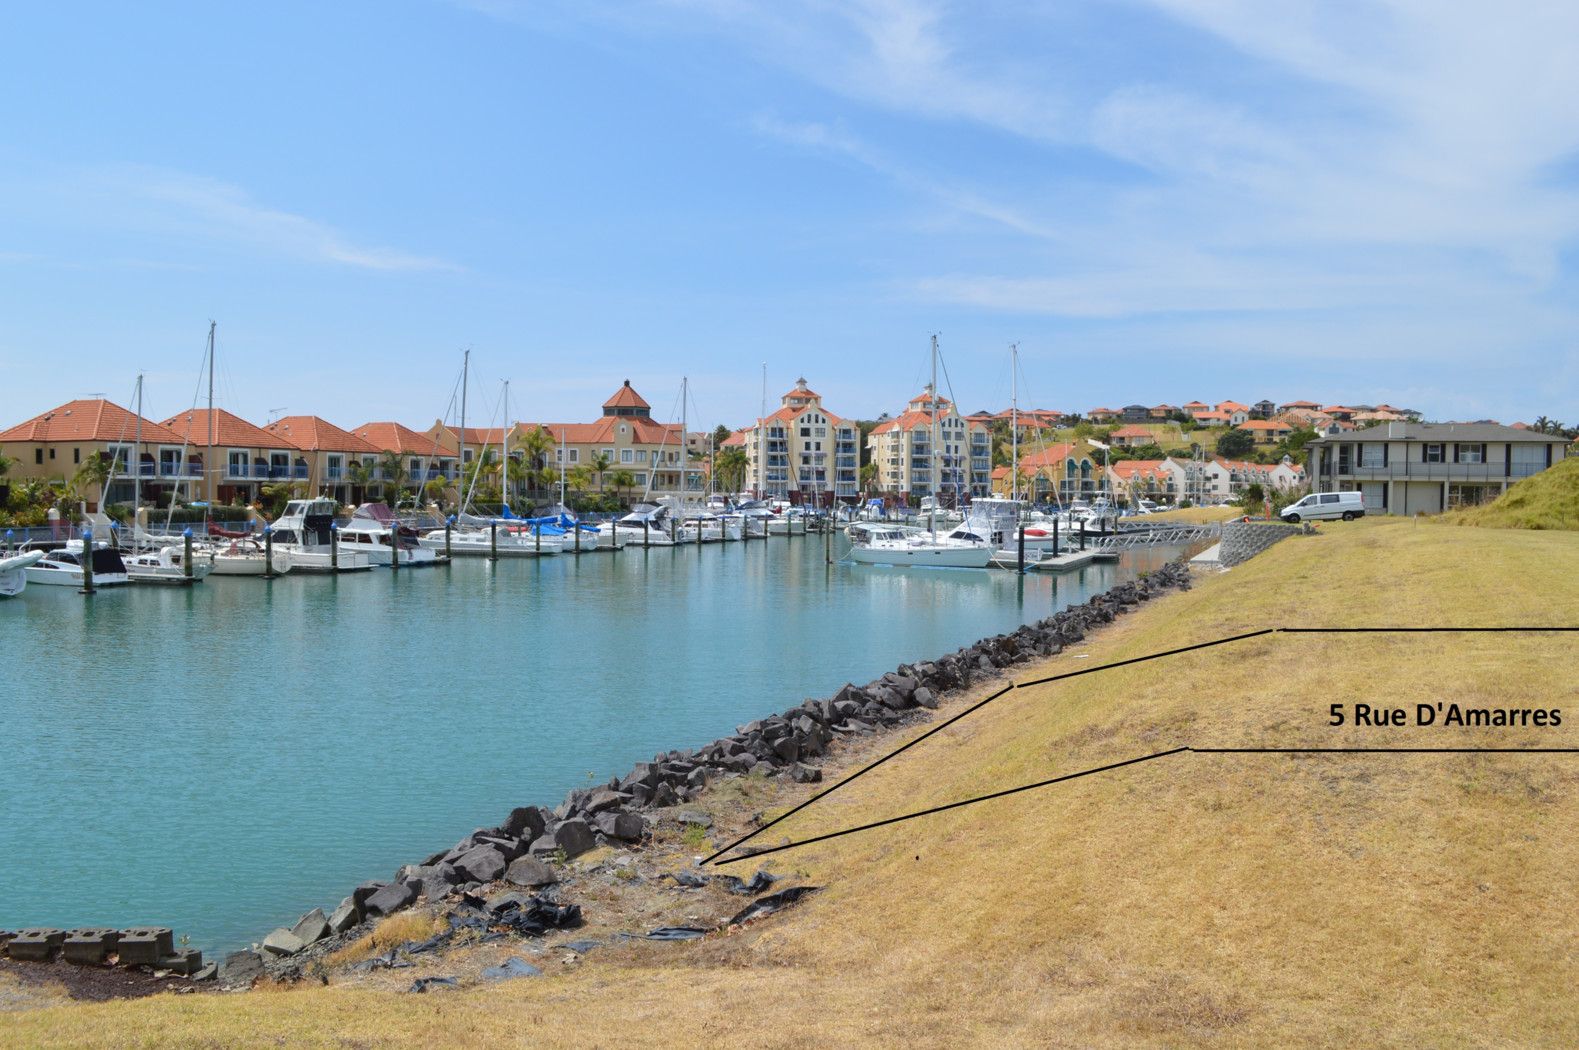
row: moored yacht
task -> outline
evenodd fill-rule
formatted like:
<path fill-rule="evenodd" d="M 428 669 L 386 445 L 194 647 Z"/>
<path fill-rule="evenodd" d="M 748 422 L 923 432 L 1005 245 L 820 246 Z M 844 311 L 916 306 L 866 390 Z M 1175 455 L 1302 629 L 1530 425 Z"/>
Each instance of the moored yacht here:
<path fill-rule="evenodd" d="M 401 566 L 433 565 L 439 561 L 439 552 L 418 544 L 416 531 L 402 525 L 385 503 L 370 503 L 359 506 L 350 519 L 339 531 L 340 551 L 364 554 L 373 566 L 390 566 L 397 557 Z"/>
<path fill-rule="evenodd" d="M 302 572 L 363 571 L 373 567 L 370 558 L 364 552 L 339 550 L 335 539 L 334 518 L 336 506 L 334 501 L 326 499 L 299 499 L 289 501 L 286 510 L 270 528 L 275 554 L 286 553 L 293 570 Z"/>
<path fill-rule="evenodd" d="M 36 585 L 82 587 L 84 574 L 82 560 L 83 545 L 79 539 L 60 548 L 43 552 L 42 557 L 24 568 L 28 584 Z M 91 570 L 94 587 L 115 586 L 128 583 L 126 568 L 118 551 L 106 546 L 95 545 L 91 552 Z"/>
<path fill-rule="evenodd" d="M 628 514 L 618 519 L 614 524 L 615 531 L 623 536 L 626 544 L 637 546 L 673 546 L 675 542 L 673 533 L 674 523 L 667 506 L 650 503 L 640 503 Z"/>
<path fill-rule="evenodd" d="M 263 542 L 257 539 L 231 536 L 227 541 L 219 538 L 202 548 L 204 556 L 212 563 L 212 576 L 263 576 L 271 569 L 275 575 L 288 573 L 292 567 L 291 553 L 277 545 L 271 552 L 267 551 Z"/>
<path fill-rule="evenodd" d="M 195 548 L 190 569 L 186 564 L 184 546 L 162 546 L 123 556 L 129 582 L 180 585 L 196 582 L 205 578 L 213 569 L 212 558 L 200 556 Z"/>

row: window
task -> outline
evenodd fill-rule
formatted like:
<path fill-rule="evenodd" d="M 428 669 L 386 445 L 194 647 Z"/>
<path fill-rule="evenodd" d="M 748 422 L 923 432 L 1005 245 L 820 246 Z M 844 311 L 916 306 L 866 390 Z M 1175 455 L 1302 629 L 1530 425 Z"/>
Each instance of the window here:
<path fill-rule="evenodd" d="M 249 457 L 246 451 L 231 451 L 228 455 L 228 474 L 232 477 L 245 477 L 248 473 L 247 469 Z"/>
<path fill-rule="evenodd" d="M 629 464 L 634 462 L 634 452 L 631 448 L 620 449 L 620 462 L 624 464 Z"/>
<path fill-rule="evenodd" d="M 615 450 L 612 448 L 604 448 L 600 450 L 602 455 L 611 461 L 613 461 L 615 457 Z"/>
<path fill-rule="evenodd" d="M 1444 450 L 1444 445 L 1439 443 L 1427 444 L 1423 446 L 1422 461 L 1428 463 L 1441 463 L 1445 461 Z"/>
<path fill-rule="evenodd" d="M 1334 493 L 1332 494 L 1322 494 L 1320 497 L 1320 504 L 1335 504 L 1339 502 L 1340 498 L 1338 494 Z"/>
<path fill-rule="evenodd" d="M 568 452 L 569 462 L 573 464 L 578 462 L 579 458 L 579 449 L 570 449 Z"/>
<path fill-rule="evenodd" d="M 638 449 L 636 452 L 636 462 L 641 463 L 646 463 L 648 459 L 648 450 L 644 449 Z"/>
<path fill-rule="evenodd" d="M 1378 443 L 1362 443 L 1360 447 L 1359 466 L 1363 468 L 1379 468 L 1385 466 L 1385 445 Z"/>
<path fill-rule="evenodd" d="M 35 449 L 35 465 L 41 465 L 44 461 L 44 449 L 40 447 Z"/>
<path fill-rule="evenodd" d="M 56 450 L 53 448 L 49 448 L 49 459 L 54 460 L 56 457 Z"/>
<path fill-rule="evenodd" d="M 800 429 L 800 436 L 803 438 L 809 438 L 811 435 L 811 427 L 807 426 L 802 426 Z"/>
<path fill-rule="evenodd" d="M 1483 463 L 1485 459 L 1485 446 L 1481 444 L 1457 444 L 1456 449 L 1456 461 L 1462 463 L 1469 463 L 1476 464 Z"/>

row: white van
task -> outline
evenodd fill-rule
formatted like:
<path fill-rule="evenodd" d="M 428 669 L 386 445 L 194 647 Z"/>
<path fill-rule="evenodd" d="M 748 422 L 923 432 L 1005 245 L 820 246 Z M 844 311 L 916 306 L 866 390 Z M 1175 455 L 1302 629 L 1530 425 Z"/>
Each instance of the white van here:
<path fill-rule="evenodd" d="M 1342 492 L 1312 493 L 1285 508 L 1280 515 L 1285 522 L 1296 523 L 1307 520 L 1341 519 L 1347 521 L 1366 515 L 1362 494 L 1359 490 Z"/>

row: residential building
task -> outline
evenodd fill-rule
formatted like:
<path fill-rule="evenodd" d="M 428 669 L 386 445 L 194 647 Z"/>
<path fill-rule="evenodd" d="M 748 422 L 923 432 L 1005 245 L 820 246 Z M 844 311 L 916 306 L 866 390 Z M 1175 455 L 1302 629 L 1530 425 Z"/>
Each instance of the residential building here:
<path fill-rule="evenodd" d="M 1359 411 L 1358 409 L 1341 405 L 1329 405 L 1322 408 L 1322 412 L 1330 418 L 1342 421 L 1351 421 L 1353 416 Z"/>
<path fill-rule="evenodd" d="M 1156 438 L 1152 430 L 1147 427 L 1133 424 L 1128 424 L 1115 429 L 1109 436 L 1109 443 L 1115 447 L 1123 448 L 1149 445 L 1156 443 Z"/>
<path fill-rule="evenodd" d="M 354 461 L 377 460 L 380 450 L 372 444 L 320 417 L 309 415 L 295 415 L 281 418 L 261 428 L 291 450 L 271 459 L 271 478 L 276 462 L 283 466 L 288 457 L 291 480 L 301 483 L 305 493 L 327 497 L 342 503 L 353 502 L 348 466 Z"/>
<path fill-rule="evenodd" d="M 1141 499 L 1148 499 L 1158 502 L 1174 502 L 1178 498 L 1180 490 L 1175 472 L 1169 467 L 1167 460 L 1128 460 L 1111 464 L 1106 471 L 1114 497 L 1123 502 L 1130 502 Z"/>
<path fill-rule="evenodd" d="M 1165 421 L 1170 419 L 1181 410 L 1177 407 L 1165 403 L 1157 406 L 1152 406 L 1148 411 L 1148 416 L 1151 421 Z"/>
<path fill-rule="evenodd" d="M 1284 455 L 1278 464 L 1272 467 L 1270 474 L 1271 483 L 1274 488 L 1285 491 L 1293 491 L 1302 489 L 1308 484 L 1304 464 L 1294 461 L 1290 455 Z"/>
<path fill-rule="evenodd" d="M 781 407 L 738 433 L 749 459 L 745 486 L 759 498 L 779 498 L 795 504 L 832 505 L 835 500 L 854 501 L 859 497 L 859 429 L 854 421 L 839 417 L 823 406 L 821 395 L 809 389 L 806 378 L 800 377 L 793 388 L 781 396 Z M 991 424 L 975 420 L 968 425 L 985 435 Z"/>
<path fill-rule="evenodd" d="M 262 486 L 276 480 L 290 480 L 293 476 L 292 463 L 298 451 L 279 437 L 223 409 L 196 409 L 165 420 L 163 424 L 204 455 L 195 457 L 200 461 L 207 460 L 204 483 L 197 488 L 203 499 L 219 503 L 254 503 L 260 499 Z M 214 454 L 207 458 L 207 449 L 211 444 Z"/>
<path fill-rule="evenodd" d="M 1211 406 L 1199 401 L 1191 401 L 1182 406 L 1182 411 L 1191 417 L 1198 419 L 1200 413 L 1206 412 L 1211 410 Z"/>
<path fill-rule="evenodd" d="M 910 402 L 902 415 L 878 424 L 868 437 L 871 462 L 878 464 L 877 480 L 880 490 L 907 498 L 940 495 L 945 505 L 954 504 L 966 496 L 987 495 L 991 489 L 991 447 L 988 429 L 957 414 L 949 400 L 936 395 L 930 385 Z M 931 438 L 935 412 L 940 446 L 934 454 Z M 934 485 L 934 469 L 941 471 L 938 483 Z"/>
<path fill-rule="evenodd" d="M 1109 408 L 1093 408 L 1087 412 L 1087 419 L 1095 423 L 1110 423 L 1116 421 L 1119 417 L 1121 413 Z"/>
<path fill-rule="evenodd" d="M 1255 444 L 1263 446 L 1275 446 L 1291 434 L 1293 428 L 1285 422 L 1262 419 L 1251 419 L 1239 425 L 1236 429 L 1252 434 Z"/>
<path fill-rule="evenodd" d="M 5 478 L 10 483 L 32 479 L 71 481 L 94 456 L 110 461 L 110 475 L 103 487 L 92 482 L 79 494 L 92 511 L 117 503 L 130 505 L 136 485 L 145 504 L 167 503 L 173 489 L 180 498 L 193 499 L 206 470 L 201 449 L 192 449 L 179 433 L 102 398 L 73 400 L 0 432 L 0 451 L 12 464 Z"/>
<path fill-rule="evenodd" d="M 460 478 L 457 452 L 445 447 L 434 434 L 416 431 L 397 422 L 366 422 L 351 433 L 379 450 L 379 456 L 364 456 L 362 462 L 369 485 L 376 485 L 386 494 L 383 486 L 392 484 L 415 489 L 435 481 L 452 490 Z"/>
<path fill-rule="evenodd" d="M 1269 419 L 1277 413 L 1277 406 L 1271 400 L 1261 400 L 1253 404 L 1250 408 L 1250 414 L 1253 419 Z"/>
<path fill-rule="evenodd" d="M 1228 413 L 1215 410 L 1204 410 L 1193 413 L 1194 421 L 1204 427 L 1232 425 L 1233 417 Z"/>
<path fill-rule="evenodd" d="M 1250 417 L 1248 406 L 1234 401 L 1222 401 L 1215 406 L 1215 411 L 1226 416 L 1230 425 L 1237 426 L 1247 421 Z"/>
<path fill-rule="evenodd" d="M 1066 504 L 1075 499 L 1094 497 L 1103 488 L 1103 472 L 1088 442 L 1062 442 L 1035 448 L 1021 448 L 1019 466 L 1020 480 L 1018 488 L 1022 498 L 1029 498 L 1032 502 Z M 995 495 L 1010 496 L 1013 481 L 1006 466 L 992 473 L 992 490 Z"/>
<path fill-rule="evenodd" d="M 1277 411 L 1279 414 L 1286 413 L 1292 410 L 1300 410 L 1312 412 L 1319 412 L 1321 408 L 1321 404 L 1313 401 L 1300 400 L 1282 404 L 1278 406 Z"/>
<path fill-rule="evenodd" d="M 1330 431 L 1309 442 L 1307 469 L 1313 492 L 1361 491 L 1368 512 L 1404 515 L 1436 512 L 1495 499 L 1513 483 L 1546 469 L 1565 457 L 1567 438 L 1488 423 L 1434 424 L 1395 422 L 1348 432 Z"/>
<path fill-rule="evenodd" d="M 1150 417 L 1150 409 L 1142 405 L 1127 405 L 1120 412 L 1120 419 L 1126 423 L 1137 423 L 1146 422 Z"/>

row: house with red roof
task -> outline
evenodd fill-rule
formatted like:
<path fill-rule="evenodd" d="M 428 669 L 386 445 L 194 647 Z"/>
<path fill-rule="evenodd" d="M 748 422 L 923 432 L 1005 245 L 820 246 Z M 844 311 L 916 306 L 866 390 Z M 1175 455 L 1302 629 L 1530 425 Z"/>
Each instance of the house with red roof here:
<path fill-rule="evenodd" d="M 105 399 L 97 398 L 71 400 L 0 432 L 0 452 L 12 463 L 5 480 L 10 483 L 30 479 L 71 481 L 94 457 L 110 462 L 110 476 L 102 487 L 97 482 L 87 483 L 81 497 L 94 512 L 110 504 L 131 504 L 135 487 L 145 504 L 167 499 L 174 488 L 184 499 L 193 499 L 206 471 L 201 449 L 193 450 L 179 433 Z"/>
<path fill-rule="evenodd" d="M 299 450 L 273 434 L 225 409 L 192 409 L 165 420 L 161 423 L 201 452 L 201 459 L 207 464 L 204 483 L 199 490 L 202 498 L 222 504 L 255 502 L 260 499 L 262 486 L 275 479 L 289 479 L 292 475 L 292 462 Z"/>
<path fill-rule="evenodd" d="M 262 429 L 293 450 L 289 455 L 289 479 L 301 484 L 305 491 L 344 503 L 352 501 L 349 468 L 353 462 L 376 463 L 380 450 L 372 444 L 318 416 L 310 415 L 285 416 L 266 425 Z"/>
<path fill-rule="evenodd" d="M 1239 424 L 1235 429 L 1251 433 L 1256 445 L 1273 446 L 1290 436 L 1293 428 L 1286 422 L 1270 420 L 1252 419 Z"/>
<path fill-rule="evenodd" d="M 1110 464 L 1107 468 L 1107 476 L 1112 490 L 1116 496 L 1123 500 L 1150 499 L 1156 501 L 1173 502 L 1179 495 L 1175 473 L 1171 468 L 1170 461 L 1162 460 L 1127 460 Z"/>
<path fill-rule="evenodd" d="M 877 465 L 877 483 L 882 491 L 905 498 L 939 495 L 945 505 L 956 505 L 967 497 L 987 495 L 991 490 L 991 446 L 989 429 L 958 414 L 949 400 L 935 394 L 930 385 L 909 402 L 903 413 L 874 427 L 867 440 L 871 461 Z M 935 418 L 939 446 L 934 449 L 932 438 Z"/>
<path fill-rule="evenodd" d="M 416 489 L 435 482 L 447 488 L 454 488 L 461 479 L 457 455 L 442 444 L 436 435 L 416 431 L 397 422 L 385 421 L 365 423 L 351 431 L 354 435 L 379 449 L 381 454 L 374 465 L 362 464 L 368 475 L 357 473 L 358 480 L 365 476 L 367 485 L 377 485 L 387 498 L 382 486 L 391 485 Z"/>
<path fill-rule="evenodd" d="M 1156 436 L 1150 428 L 1136 424 L 1129 424 L 1116 428 L 1109 436 L 1109 443 L 1116 447 L 1122 448 L 1148 445 L 1156 443 Z"/>
<path fill-rule="evenodd" d="M 1101 465 L 1088 442 L 1083 440 L 1075 442 L 1061 442 L 1020 448 L 1019 477 L 1017 485 L 1007 466 L 996 468 L 990 477 L 993 495 L 1008 497 L 1016 493 L 1022 499 L 1029 498 L 1032 502 L 1067 504 L 1073 500 L 1093 498 L 1101 489 L 1103 474 Z"/>
<path fill-rule="evenodd" d="M 1247 405 L 1233 401 L 1222 401 L 1215 406 L 1215 411 L 1226 416 L 1230 425 L 1237 426 L 1243 423 L 1250 418 L 1250 409 Z"/>
<path fill-rule="evenodd" d="M 1198 418 L 1200 413 L 1212 410 L 1211 406 L 1199 401 L 1190 401 L 1182 406 L 1182 411 L 1192 418 Z"/>
<path fill-rule="evenodd" d="M 1108 423 L 1116 421 L 1121 415 L 1121 411 L 1105 408 L 1094 408 L 1089 410 L 1086 415 L 1089 420 L 1095 423 Z"/>

